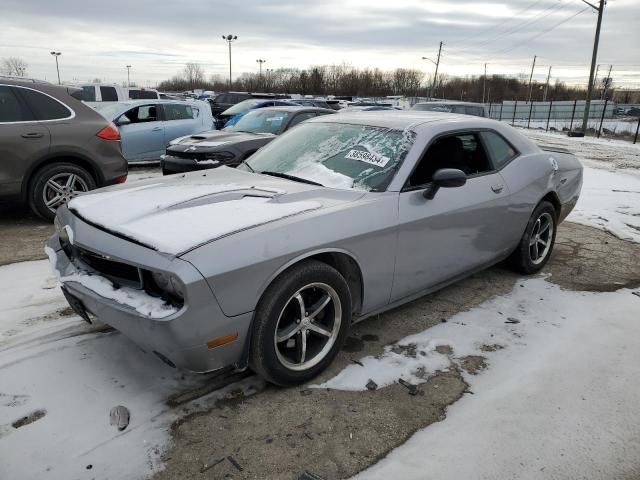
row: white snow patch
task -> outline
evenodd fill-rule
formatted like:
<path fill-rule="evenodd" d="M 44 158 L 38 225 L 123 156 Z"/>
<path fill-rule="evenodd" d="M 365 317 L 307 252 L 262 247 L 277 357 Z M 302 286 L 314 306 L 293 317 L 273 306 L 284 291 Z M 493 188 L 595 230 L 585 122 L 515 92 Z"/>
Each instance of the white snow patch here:
<path fill-rule="evenodd" d="M 57 311 L 68 307 L 67 303 L 60 293 L 56 279 L 49 270 L 47 259 L 0 266 L 0 322 L 0 351 L 4 346 L 13 342 L 22 341 L 51 326 L 58 328 L 68 326 L 77 322 L 77 316 L 74 321 L 69 318 L 50 317 Z M 0 382 L 0 394 L 3 386 Z"/>
<path fill-rule="evenodd" d="M 635 174 L 631 171 L 623 172 L 613 172 L 600 169 L 585 167 L 583 188 L 577 205 L 567 220 L 601 229 L 609 232 L 622 239 L 640 243 L 640 175 Z"/>
<path fill-rule="evenodd" d="M 636 421 L 640 392 L 633 380 L 640 375 L 640 323 L 638 319 L 640 299 L 629 290 L 607 293 L 567 292 L 539 278 L 523 282 L 508 295 L 499 297 L 418 335 L 407 338 L 398 343 L 419 342 L 419 348 L 426 349 L 439 342 L 452 346 L 456 357 L 470 353 L 488 356 L 489 368 L 477 376 L 465 375 L 475 395 L 467 395 L 449 408 L 446 419 L 417 432 L 412 438 L 381 461 L 356 477 L 364 479 L 449 479 L 472 478 L 510 479 L 569 478 L 621 478 L 638 471 L 640 452 L 640 424 Z M 380 370 L 389 368 L 390 357 L 386 354 L 379 360 L 364 365 L 370 377 L 375 379 Z M 480 345 L 498 343 L 506 348 L 493 352 L 481 352 Z M 520 320 L 519 324 L 504 324 L 509 315 Z M 361 375 L 351 375 L 354 387 L 359 387 Z M 342 383 L 347 383 L 348 375 L 342 374 Z"/>
<path fill-rule="evenodd" d="M 249 189 L 252 187 L 232 184 L 224 184 L 218 185 L 205 183 L 184 185 L 179 183 L 154 183 L 136 187 L 81 195 L 69 201 L 69 208 L 77 212 L 84 218 L 96 224 L 107 227 L 116 226 L 124 222 L 130 221 L 194 199 L 210 195 L 232 191 Z"/>
<path fill-rule="evenodd" d="M 102 297 L 115 301 L 120 304 L 134 309 L 140 314 L 150 318 L 160 319 L 176 313 L 179 309 L 166 303 L 163 299 L 149 295 L 141 290 L 125 287 L 115 288 L 112 282 L 103 277 L 85 272 L 80 271 L 60 278 L 62 283 L 72 282 L 77 283 L 96 293 Z"/>
<path fill-rule="evenodd" d="M 353 188 L 354 181 L 353 178 L 330 169 L 321 163 L 310 163 L 299 167 L 298 167 L 291 171 L 290 174 L 296 176 L 320 183 L 324 186 L 333 188 L 344 189 L 349 189 Z"/>
<path fill-rule="evenodd" d="M 313 201 L 305 201 L 285 203 L 278 203 L 269 198 L 247 197 L 240 200 L 234 200 L 167 210 L 119 225 L 115 228 L 121 233 L 166 253 L 177 254 L 205 242 L 245 229 L 301 213 L 321 208 L 321 203 Z"/>

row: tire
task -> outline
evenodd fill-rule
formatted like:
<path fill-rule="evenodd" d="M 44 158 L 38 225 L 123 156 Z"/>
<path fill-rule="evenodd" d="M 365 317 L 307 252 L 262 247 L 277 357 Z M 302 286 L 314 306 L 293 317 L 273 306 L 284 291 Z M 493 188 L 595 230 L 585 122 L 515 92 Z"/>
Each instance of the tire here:
<path fill-rule="evenodd" d="M 336 269 L 322 262 L 311 260 L 297 265 L 275 280 L 264 293 L 257 307 L 252 330 L 249 362 L 252 370 L 269 382 L 283 386 L 295 385 L 309 381 L 325 369 L 333 360 L 341 348 L 348 333 L 351 321 L 351 296 L 349 288 L 345 280 Z M 322 334 L 317 329 L 325 330 Z"/>
<path fill-rule="evenodd" d="M 557 228 L 557 213 L 553 205 L 547 201 L 541 201 L 534 211 L 528 223 L 524 233 L 518 246 L 508 259 L 508 262 L 515 271 L 525 274 L 531 274 L 539 272 L 546 264 L 553 250 Z M 548 230 L 545 228 L 548 224 Z"/>
<path fill-rule="evenodd" d="M 71 163 L 55 163 L 46 166 L 36 172 L 31 183 L 31 187 L 29 191 L 29 204 L 32 210 L 39 216 L 49 221 L 53 221 L 56 209 L 67 202 L 79 193 L 91 190 L 96 188 L 96 182 L 89 172 L 83 168 Z M 48 206 L 44 198 L 49 198 L 49 201 L 55 202 Z M 60 190 L 56 190 L 50 182 L 54 182 Z M 58 201 L 55 201 L 54 195 L 59 196 Z M 69 186 L 70 178 L 73 183 Z"/>

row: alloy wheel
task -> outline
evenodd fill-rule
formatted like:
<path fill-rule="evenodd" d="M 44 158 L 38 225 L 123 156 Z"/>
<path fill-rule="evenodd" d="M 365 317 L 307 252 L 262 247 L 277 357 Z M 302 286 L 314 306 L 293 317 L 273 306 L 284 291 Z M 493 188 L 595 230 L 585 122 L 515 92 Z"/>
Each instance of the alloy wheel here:
<path fill-rule="evenodd" d="M 533 264 L 537 265 L 544 261 L 551 248 L 553 237 L 553 230 L 554 228 L 552 215 L 544 211 L 537 219 L 532 229 L 529 244 L 529 252 L 530 258 Z"/>
<path fill-rule="evenodd" d="M 296 371 L 306 370 L 316 365 L 326 357 L 335 343 L 339 335 L 342 318 L 342 309 L 340 299 L 336 291 L 330 286 L 324 283 L 312 283 L 303 287 L 291 296 L 280 313 L 276 327 L 274 337 L 275 350 L 278 359 L 286 368 Z"/>
<path fill-rule="evenodd" d="M 58 208 L 69 201 L 80 193 L 87 192 L 89 188 L 85 180 L 75 173 L 60 173 L 49 178 L 45 185 L 42 193 L 44 203 L 49 210 L 53 212 Z"/>

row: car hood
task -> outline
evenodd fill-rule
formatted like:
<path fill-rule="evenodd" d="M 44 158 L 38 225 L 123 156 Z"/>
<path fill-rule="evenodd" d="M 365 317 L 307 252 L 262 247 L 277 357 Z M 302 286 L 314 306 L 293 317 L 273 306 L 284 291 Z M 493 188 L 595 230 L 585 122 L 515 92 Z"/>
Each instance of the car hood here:
<path fill-rule="evenodd" d="M 171 255 L 180 255 L 199 246 L 236 233 L 296 216 L 315 214 L 324 209 L 355 201 L 365 195 L 364 191 L 335 189 L 317 186 L 222 167 L 211 171 L 168 176 L 103 189 L 76 197 L 68 205 L 69 210 L 86 222 L 116 235 L 127 238 L 137 243 Z"/>
<path fill-rule="evenodd" d="M 216 149 L 221 146 L 229 144 L 236 144 L 247 141 L 252 141 L 258 139 L 271 139 L 275 135 L 268 133 L 256 133 L 225 131 L 210 131 L 182 137 L 171 143 L 168 148 L 169 151 L 176 151 L 180 152 L 187 151 L 206 151 L 209 149 Z"/>

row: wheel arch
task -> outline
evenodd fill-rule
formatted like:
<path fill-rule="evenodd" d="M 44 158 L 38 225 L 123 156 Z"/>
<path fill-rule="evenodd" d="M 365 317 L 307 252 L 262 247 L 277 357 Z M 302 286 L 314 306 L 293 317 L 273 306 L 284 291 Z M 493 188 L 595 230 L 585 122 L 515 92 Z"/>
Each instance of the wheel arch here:
<path fill-rule="evenodd" d="M 44 168 L 51 165 L 59 163 L 69 163 L 85 169 L 93 178 L 98 187 L 102 185 L 104 181 L 99 171 L 95 166 L 92 161 L 85 157 L 76 153 L 56 153 L 56 154 L 41 158 L 39 161 L 34 163 L 23 177 L 21 192 L 21 196 L 24 201 L 28 200 L 30 191 L 32 187 L 33 181 L 37 173 Z"/>
<path fill-rule="evenodd" d="M 547 201 L 552 204 L 556 213 L 556 219 L 557 221 L 560 217 L 562 206 L 558 196 L 555 191 L 549 191 L 545 196 L 541 198 L 540 202 L 538 202 L 538 206 L 542 201 Z M 537 209 L 537 204 L 536 207 Z"/>

